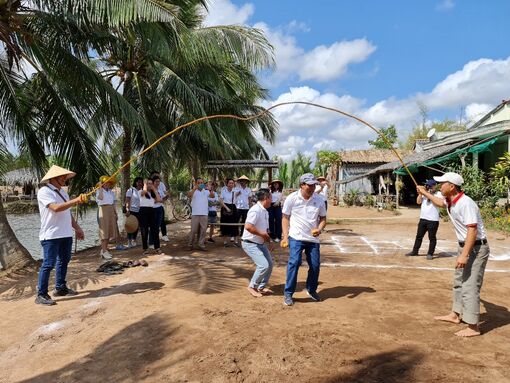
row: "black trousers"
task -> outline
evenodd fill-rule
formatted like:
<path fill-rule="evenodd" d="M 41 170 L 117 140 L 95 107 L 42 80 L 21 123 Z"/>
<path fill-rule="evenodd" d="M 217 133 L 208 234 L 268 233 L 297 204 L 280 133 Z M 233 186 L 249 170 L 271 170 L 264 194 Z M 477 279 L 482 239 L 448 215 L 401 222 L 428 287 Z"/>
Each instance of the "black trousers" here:
<path fill-rule="evenodd" d="M 416 237 L 413 249 L 413 253 L 417 254 L 421 246 L 423 238 L 428 231 L 429 244 L 429 248 L 427 254 L 433 255 L 434 253 L 437 241 L 436 235 L 438 230 L 439 225 L 439 221 L 432 221 L 424 219 L 420 219 L 418 226 Z"/>
<path fill-rule="evenodd" d="M 243 223 L 245 223 L 249 209 L 239 209 L 237 210 L 238 216 L 238 222 Z M 244 226 L 241 226 L 240 229 L 240 236 L 242 236 L 244 231 Z"/>

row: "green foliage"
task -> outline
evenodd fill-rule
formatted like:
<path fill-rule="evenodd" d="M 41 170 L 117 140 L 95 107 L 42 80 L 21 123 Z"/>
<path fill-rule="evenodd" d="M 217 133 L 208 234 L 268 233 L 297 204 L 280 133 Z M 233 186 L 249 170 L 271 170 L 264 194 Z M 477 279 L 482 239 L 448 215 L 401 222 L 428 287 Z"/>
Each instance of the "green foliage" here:
<path fill-rule="evenodd" d="M 491 184 L 499 195 L 508 195 L 510 187 L 510 152 L 505 152 L 503 156 L 499 158 L 499 161 L 495 164 L 490 173 L 491 177 Z"/>
<path fill-rule="evenodd" d="M 360 190 L 358 189 L 350 189 L 343 197 L 344 203 L 348 206 L 358 206 L 362 203 L 360 203 L 360 198 L 359 194 Z"/>
<path fill-rule="evenodd" d="M 366 196 L 364 200 L 364 206 L 367 206 L 365 207 L 370 208 L 374 206 L 375 204 L 375 199 L 373 195 L 370 194 Z"/>
<path fill-rule="evenodd" d="M 336 164 L 340 164 L 342 160 L 341 154 L 339 152 L 326 150 L 322 150 L 317 152 L 317 163 L 321 165 L 325 165 L 330 166 Z"/>
<path fill-rule="evenodd" d="M 425 120 L 422 124 L 416 124 L 403 146 L 406 149 L 411 149 L 414 147 L 416 139 L 423 139 L 427 138 L 427 134 L 431 129 L 435 129 L 436 132 L 465 131 L 467 128 L 465 124 L 459 124 L 455 121 L 448 119 L 438 122 L 434 122 L 428 125 Z"/>
<path fill-rule="evenodd" d="M 506 233 L 507 235 L 510 234 L 510 225 L 509 210 L 509 206 L 495 206 L 491 207 L 482 207 L 480 210 L 485 227 L 489 229 L 496 230 Z"/>
<path fill-rule="evenodd" d="M 287 163 L 281 162 L 278 171 L 277 177 L 284 182 L 284 188 L 299 188 L 299 178 L 302 174 L 307 173 L 314 173 L 314 169 L 312 166 L 312 162 L 310 157 L 304 155 L 300 152 L 298 152 L 296 158 Z"/>
<path fill-rule="evenodd" d="M 376 149 L 390 149 L 395 146 L 398 140 L 398 134 L 395 125 L 391 125 L 386 128 L 379 128 L 380 134 L 375 140 L 369 140 L 368 143 Z"/>
<path fill-rule="evenodd" d="M 182 168 L 178 169 L 172 171 L 168 178 L 169 190 L 174 197 L 178 196 L 178 192 L 187 192 L 190 187 L 191 174 L 188 168 L 183 166 Z"/>

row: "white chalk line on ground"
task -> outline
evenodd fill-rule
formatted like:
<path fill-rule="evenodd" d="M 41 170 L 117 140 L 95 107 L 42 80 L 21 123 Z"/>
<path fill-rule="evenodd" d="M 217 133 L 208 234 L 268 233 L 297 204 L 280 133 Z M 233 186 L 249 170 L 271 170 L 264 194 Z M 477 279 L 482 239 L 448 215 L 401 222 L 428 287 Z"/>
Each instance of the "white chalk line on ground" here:
<path fill-rule="evenodd" d="M 369 264 L 353 263 L 333 263 L 323 262 L 320 267 L 343 268 L 360 268 L 387 269 L 400 269 L 423 270 L 446 271 L 454 271 L 454 268 L 443 267 L 423 266 L 418 266 L 392 265 Z M 510 273 L 510 270 L 496 269 L 486 269 L 485 272 L 506 273 Z"/>
<path fill-rule="evenodd" d="M 371 240 L 363 236 L 348 236 L 344 237 L 336 236 L 331 236 L 331 239 L 334 245 L 341 254 L 358 255 L 374 255 L 378 256 L 383 255 L 391 255 L 404 249 L 409 248 L 409 250 L 414 243 L 414 241 L 406 239 L 403 241 L 395 241 Z M 510 260 L 510 248 L 505 246 L 495 245 L 494 246 L 490 246 L 491 252 L 489 259 L 495 261 L 506 261 Z M 457 247 L 451 247 L 452 241 L 438 240 L 438 245 L 436 249 L 443 253 L 450 253 L 450 256 L 455 256 L 457 252 Z M 354 249 L 362 247 L 369 247 L 372 251 L 359 251 Z M 404 246 L 400 243 L 404 242 L 410 246 Z M 425 240 L 423 245 L 428 245 Z M 377 244 L 383 244 L 386 246 L 381 246 Z M 324 243 L 324 245 L 329 245 L 328 243 Z"/>

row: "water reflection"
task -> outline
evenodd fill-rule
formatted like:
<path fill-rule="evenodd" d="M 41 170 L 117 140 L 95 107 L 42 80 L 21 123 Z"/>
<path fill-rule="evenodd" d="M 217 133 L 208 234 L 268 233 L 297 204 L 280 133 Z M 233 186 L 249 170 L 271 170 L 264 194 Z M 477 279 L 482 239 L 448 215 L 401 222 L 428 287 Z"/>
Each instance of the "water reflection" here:
<path fill-rule="evenodd" d="M 42 259 L 42 249 L 39 241 L 40 217 L 38 213 L 33 214 L 18 214 L 14 215 L 8 214 L 7 219 L 17 238 L 27 249 L 34 259 Z M 97 214 L 97 208 L 90 208 L 82 216 L 78 218 L 78 222 L 84 231 L 86 240 L 77 242 L 77 249 L 81 250 L 99 245 L 98 235 Z M 123 215 L 119 213 L 119 230 L 122 230 L 124 219 Z"/>

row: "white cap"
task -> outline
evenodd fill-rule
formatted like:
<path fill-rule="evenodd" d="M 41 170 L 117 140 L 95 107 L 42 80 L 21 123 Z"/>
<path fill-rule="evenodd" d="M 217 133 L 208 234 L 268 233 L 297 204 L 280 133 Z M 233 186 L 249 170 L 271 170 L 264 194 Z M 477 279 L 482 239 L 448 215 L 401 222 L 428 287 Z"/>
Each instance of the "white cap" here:
<path fill-rule="evenodd" d="M 460 175 L 456 173 L 452 172 L 448 172 L 440 176 L 435 176 L 432 178 L 439 183 L 445 182 L 449 182 L 455 185 L 460 186 L 464 183 L 463 177 Z"/>

